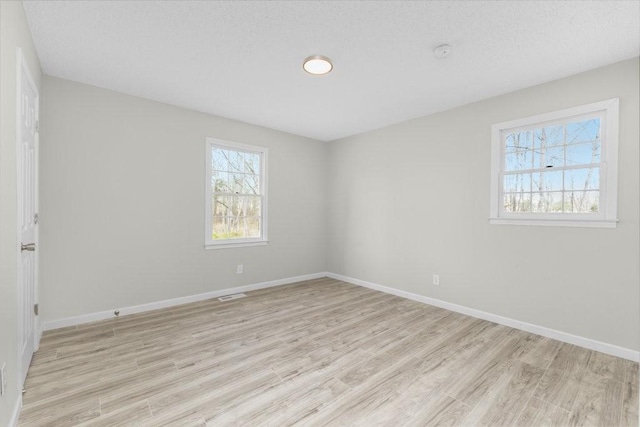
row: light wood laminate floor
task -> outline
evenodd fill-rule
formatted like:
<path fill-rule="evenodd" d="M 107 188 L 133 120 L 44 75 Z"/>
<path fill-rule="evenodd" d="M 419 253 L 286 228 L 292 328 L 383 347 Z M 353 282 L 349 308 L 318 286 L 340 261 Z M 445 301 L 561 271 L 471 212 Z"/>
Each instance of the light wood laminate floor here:
<path fill-rule="evenodd" d="M 20 425 L 89 426 L 142 425 L 146 426 L 181 425 L 305 426 L 340 425 L 384 426 L 461 425 L 535 426 L 550 425 L 596 425 L 601 426 L 638 425 L 638 364 L 500 325 L 330 279 L 316 280 L 250 292 L 247 297 L 222 303 L 217 299 L 46 332 L 28 374 Z"/>

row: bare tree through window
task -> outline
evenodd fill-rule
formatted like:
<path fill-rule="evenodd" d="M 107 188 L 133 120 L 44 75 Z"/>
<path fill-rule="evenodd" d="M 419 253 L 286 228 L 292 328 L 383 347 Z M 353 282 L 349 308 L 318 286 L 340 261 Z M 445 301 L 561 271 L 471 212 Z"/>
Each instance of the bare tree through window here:
<path fill-rule="evenodd" d="M 261 236 L 261 217 L 262 199 L 260 178 L 261 174 L 261 154 L 247 151 L 242 151 L 214 146 L 211 151 L 211 169 L 212 201 L 212 239 L 256 238 Z"/>
<path fill-rule="evenodd" d="M 595 117 L 577 121 L 531 128 L 508 133 L 504 136 L 504 160 L 503 205 L 505 212 L 574 213 L 593 213 L 599 211 L 599 181 L 601 154 L 600 117 Z"/>

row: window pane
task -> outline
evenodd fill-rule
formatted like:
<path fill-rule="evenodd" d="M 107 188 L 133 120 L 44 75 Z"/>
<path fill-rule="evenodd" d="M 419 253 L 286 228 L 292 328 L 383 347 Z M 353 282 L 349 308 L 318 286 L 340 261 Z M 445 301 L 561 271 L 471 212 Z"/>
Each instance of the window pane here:
<path fill-rule="evenodd" d="M 257 196 L 217 196 L 213 199 L 217 198 L 222 199 L 218 203 L 224 208 L 220 208 L 220 214 L 214 212 L 214 215 L 223 215 L 225 214 L 233 217 L 252 216 L 260 216 L 261 208 L 261 197 Z"/>
<path fill-rule="evenodd" d="M 260 237 L 261 197 L 215 196 L 213 202 L 213 218 L 212 239 L 226 239 L 254 237 Z"/>
<path fill-rule="evenodd" d="M 505 136 L 505 142 L 506 146 L 505 153 L 505 170 L 524 170 L 532 168 L 532 131 L 523 131 L 525 132 L 511 133 Z"/>
<path fill-rule="evenodd" d="M 225 239 L 244 238 L 244 233 L 243 222 L 240 217 L 229 216 L 224 217 L 214 217 L 212 237 L 214 239 Z"/>
<path fill-rule="evenodd" d="M 254 175 L 248 174 L 244 176 L 244 182 L 243 193 L 246 194 L 252 195 L 252 194 L 256 195 L 260 194 L 260 186 L 259 175 Z"/>
<path fill-rule="evenodd" d="M 238 231 L 234 226 L 234 218 L 230 216 L 219 217 L 215 216 L 213 218 L 212 237 L 214 240 L 219 239 L 224 239 L 235 238 L 240 237 Z"/>
<path fill-rule="evenodd" d="M 242 215 L 242 203 L 243 201 L 241 197 L 237 196 L 232 196 L 228 197 L 229 201 L 230 201 L 229 210 L 229 215 L 236 217 Z"/>
<path fill-rule="evenodd" d="M 532 131 L 522 131 L 524 132 L 511 133 L 506 135 L 505 139 L 507 152 L 512 151 L 519 149 L 532 149 Z"/>
<path fill-rule="evenodd" d="M 228 171 L 229 158 L 230 154 L 229 150 L 225 150 L 218 148 L 212 148 L 212 170 L 223 171 Z"/>
<path fill-rule="evenodd" d="M 506 174 L 504 177 L 504 192 L 527 192 L 531 191 L 531 174 Z"/>
<path fill-rule="evenodd" d="M 554 146 L 561 146 L 564 142 L 564 130 L 562 125 L 555 126 L 550 126 L 534 130 L 534 148 L 544 148 Z"/>
<path fill-rule="evenodd" d="M 260 195 L 260 164 L 261 158 L 260 154 L 248 153 L 232 150 L 212 148 L 212 159 L 211 184 L 214 193 L 224 193 L 241 195 L 246 194 Z"/>
<path fill-rule="evenodd" d="M 246 216 L 260 216 L 261 210 L 261 197 L 257 196 L 247 196 L 241 198 L 240 204 L 241 208 L 241 215 Z"/>
<path fill-rule="evenodd" d="M 233 194 L 243 194 L 244 178 L 244 174 L 232 173 L 229 176 L 229 192 Z"/>
<path fill-rule="evenodd" d="M 584 143 L 566 146 L 567 152 L 567 165 L 593 164 L 600 163 L 601 149 L 601 143 L 596 141 L 597 142 Z"/>
<path fill-rule="evenodd" d="M 213 228 L 212 239 L 254 238 L 260 237 L 260 217 L 242 217 L 244 216 L 235 217 L 229 216 L 231 217 L 213 217 Z"/>
<path fill-rule="evenodd" d="M 518 148 L 520 149 L 511 148 L 506 152 L 505 161 L 505 171 L 522 170 L 526 170 L 534 168 L 532 162 L 533 156 L 533 151 L 528 149 Z"/>
<path fill-rule="evenodd" d="M 592 141 L 600 139 L 600 119 L 597 118 L 578 122 L 568 123 L 566 126 L 566 143 L 568 144 L 582 142 Z"/>
<path fill-rule="evenodd" d="M 244 171 L 248 173 L 256 174 L 260 174 L 260 155 L 252 153 L 244 153 Z"/>
<path fill-rule="evenodd" d="M 214 193 L 224 193 L 228 192 L 228 173 L 224 172 L 214 171 L 212 174 L 212 185 Z"/>
<path fill-rule="evenodd" d="M 545 149 L 541 149 L 535 150 L 534 157 L 534 168 L 541 168 L 564 166 L 564 146 L 560 146 L 558 147 L 550 147 Z"/>
<path fill-rule="evenodd" d="M 566 212 L 577 213 L 595 213 L 599 212 L 599 191 L 572 191 L 566 193 L 565 200 Z"/>
<path fill-rule="evenodd" d="M 597 190 L 599 187 L 599 167 L 593 168 L 565 170 L 565 190 Z"/>
<path fill-rule="evenodd" d="M 212 202 L 213 216 L 225 216 L 230 214 L 230 210 L 232 205 L 232 201 L 229 197 L 223 196 L 214 196 Z"/>
<path fill-rule="evenodd" d="M 537 172 L 532 175 L 532 185 L 533 191 L 541 192 L 558 190 L 562 190 L 563 174 L 562 170 L 555 171 L 551 170 L 547 171 Z"/>
<path fill-rule="evenodd" d="M 555 213 L 562 212 L 562 192 L 543 192 L 539 193 L 533 193 L 532 198 L 532 211 L 539 213 Z"/>
<path fill-rule="evenodd" d="M 229 162 L 229 171 L 234 172 L 244 172 L 244 153 L 237 151 L 230 151 Z"/>
<path fill-rule="evenodd" d="M 503 202 L 504 204 L 504 212 L 530 212 L 531 206 L 531 193 L 510 193 L 508 194 L 504 194 Z"/>
<path fill-rule="evenodd" d="M 260 221 L 259 217 L 245 217 L 242 219 L 243 223 L 243 236 L 249 238 L 253 238 L 260 237 Z"/>

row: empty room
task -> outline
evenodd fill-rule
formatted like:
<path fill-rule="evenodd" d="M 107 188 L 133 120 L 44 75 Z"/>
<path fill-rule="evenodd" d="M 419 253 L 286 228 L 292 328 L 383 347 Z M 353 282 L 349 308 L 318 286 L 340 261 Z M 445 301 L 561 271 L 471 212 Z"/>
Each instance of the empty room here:
<path fill-rule="evenodd" d="M 0 426 L 639 426 L 640 298 L 640 3 L 636 1 L 12 1 L 0 0 Z"/>

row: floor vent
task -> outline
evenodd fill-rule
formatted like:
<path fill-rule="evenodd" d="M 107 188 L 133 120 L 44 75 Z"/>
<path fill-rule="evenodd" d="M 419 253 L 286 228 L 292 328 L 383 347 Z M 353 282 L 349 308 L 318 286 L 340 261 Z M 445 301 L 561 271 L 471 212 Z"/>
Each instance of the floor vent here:
<path fill-rule="evenodd" d="M 246 294 L 242 293 L 238 293 L 240 294 L 235 294 L 219 297 L 218 300 L 223 302 L 240 298 L 246 297 Z"/>

